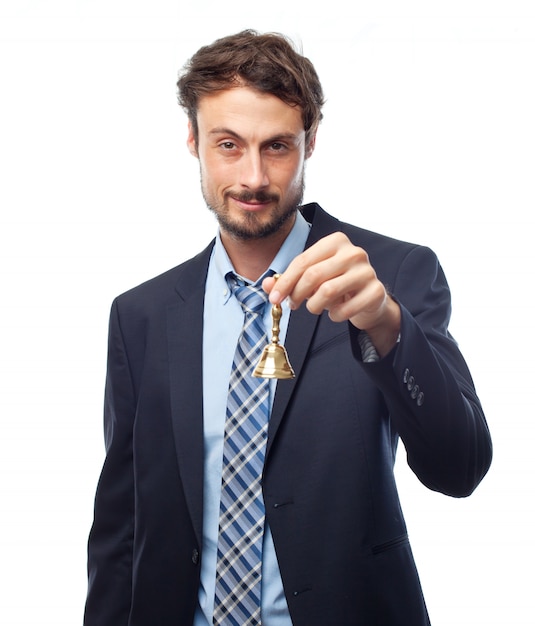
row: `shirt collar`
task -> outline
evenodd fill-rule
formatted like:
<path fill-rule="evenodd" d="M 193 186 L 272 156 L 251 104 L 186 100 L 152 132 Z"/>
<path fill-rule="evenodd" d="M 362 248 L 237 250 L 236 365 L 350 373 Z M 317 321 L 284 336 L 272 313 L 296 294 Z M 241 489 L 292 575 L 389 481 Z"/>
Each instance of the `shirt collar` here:
<path fill-rule="evenodd" d="M 263 275 L 256 281 L 255 285 L 260 285 L 267 272 L 282 274 L 287 268 L 291 261 L 304 250 L 310 229 L 310 225 L 302 215 L 300 211 L 297 211 L 295 223 L 269 267 Z M 234 273 L 240 278 L 235 271 L 221 240 L 219 231 L 218 231 L 212 256 L 212 262 L 217 275 L 217 281 L 221 288 L 221 292 L 224 299 L 225 304 L 232 295 L 231 290 L 228 285 L 227 279 L 228 273 Z M 243 279 L 244 283 L 250 282 Z"/>

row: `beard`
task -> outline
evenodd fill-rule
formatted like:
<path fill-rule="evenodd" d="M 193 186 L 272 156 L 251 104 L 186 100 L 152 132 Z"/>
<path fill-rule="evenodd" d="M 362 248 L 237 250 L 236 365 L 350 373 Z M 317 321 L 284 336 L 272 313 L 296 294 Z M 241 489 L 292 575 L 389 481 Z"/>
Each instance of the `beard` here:
<path fill-rule="evenodd" d="M 221 202 L 210 196 L 201 181 L 203 196 L 209 210 L 213 212 L 218 222 L 220 229 L 234 238 L 243 241 L 248 241 L 267 238 L 276 233 L 296 214 L 297 208 L 301 205 L 304 193 L 304 171 L 295 187 L 282 204 L 279 195 L 260 191 L 243 191 L 239 193 L 227 192 Z M 230 198 L 245 202 L 271 202 L 275 204 L 270 213 L 268 220 L 265 215 L 260 215 L 255 212 L 244 212 L 240 217 L 232 216 L 228 203 Z"/>

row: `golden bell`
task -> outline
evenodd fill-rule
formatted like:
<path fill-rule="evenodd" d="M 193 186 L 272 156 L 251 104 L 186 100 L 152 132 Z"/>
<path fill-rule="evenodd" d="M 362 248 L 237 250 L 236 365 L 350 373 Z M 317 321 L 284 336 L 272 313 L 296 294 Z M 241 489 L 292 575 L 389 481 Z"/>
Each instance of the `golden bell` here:
<path fill-rule="evenodd" d="M 296 376 L 289 362 L 286 350 L 282 345 L 277 345 L 272 342 L 264 348 L 261 358 L 254 371 L 253 376 L 260 378 L 292 379 Z"/>
<path fill-rule="evenodd" d="M 284 347 L 279 344 L 280 320 L 282 313 L 282 307 L 277 304 L 272 306 L 272 314 L 273 324 L 271 341 L 264 349 L 260 359 L 253 373 L 254 377 L 262 378 L 291 379 L 296 376 L 289 362 L 287 353 Z M 276 279 L 279 276 L 275 275 Z"/>

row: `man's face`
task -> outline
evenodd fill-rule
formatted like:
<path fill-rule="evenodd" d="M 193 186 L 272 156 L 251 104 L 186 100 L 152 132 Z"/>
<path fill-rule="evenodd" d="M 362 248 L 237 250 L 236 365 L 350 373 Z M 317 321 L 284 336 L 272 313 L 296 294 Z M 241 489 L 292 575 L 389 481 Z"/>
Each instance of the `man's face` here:
<path fill-rule="evenodd" d="M 305 135 L 300 108 L 291 106 L 274 96 L 261 93 L 249 87 L 241 86 L 203 97 L 200 101 L 197 114 L 198 142 L 194 137 L 191 127 L 188 138 L 189 151 L 200 160 L 202 191 L 207 204 L 217 217 L 222 233 L 241 240 L 259 239 L 282 231 L 289 232 L 293 224 L 296 208 L 302 202 L 305 160 L 312 154 L 314 142 L 305 147 Z"/>

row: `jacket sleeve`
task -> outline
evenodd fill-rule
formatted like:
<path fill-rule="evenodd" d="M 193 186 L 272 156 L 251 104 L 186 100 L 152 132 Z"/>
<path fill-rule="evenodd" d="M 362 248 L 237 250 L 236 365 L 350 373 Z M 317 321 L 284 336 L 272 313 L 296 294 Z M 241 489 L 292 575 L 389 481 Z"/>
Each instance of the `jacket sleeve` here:
<path fill-rule="evenodd" d="M 362 363 L 363 367 L 381 391 L 389 410 L 392 427 L 400 436 L 407 452 L 408 463 L 423 484 L 433 490 L 457 497 L 467 496 L 475 489 L 488 470 L 492 456 L 492 445 L 485 417 L 469 371 L 456 343 L 448 332 L 451 309 L 450 293 L 444 274 L 434 253 L 426 247 L 415 247 L 408 253 L 399 267 L 391 291 L 401 307 L 402 316 L 400 342 L 387 356 L 375 363 Z M 351 328 L 353 353 L 361 361 L 361 355 L 358 340 L 358 330 Z"/>
<path fill-rule="evenodd" d="M 105 392 L 104 423 L 106 456 L 96 493 L 93 523 L 88 542 L 88 592 L 85 610 L 84 626 L 126 626 L 130 610 L 132 581 L 132 556 L 134 521 L 134 488 L 132 454 L 132 432 L 135 409 L 135 401 L 130 371 L 121 331 L 117 306 L 114 301 L 110 318 L 108 352 L 108 363 Z"/>

